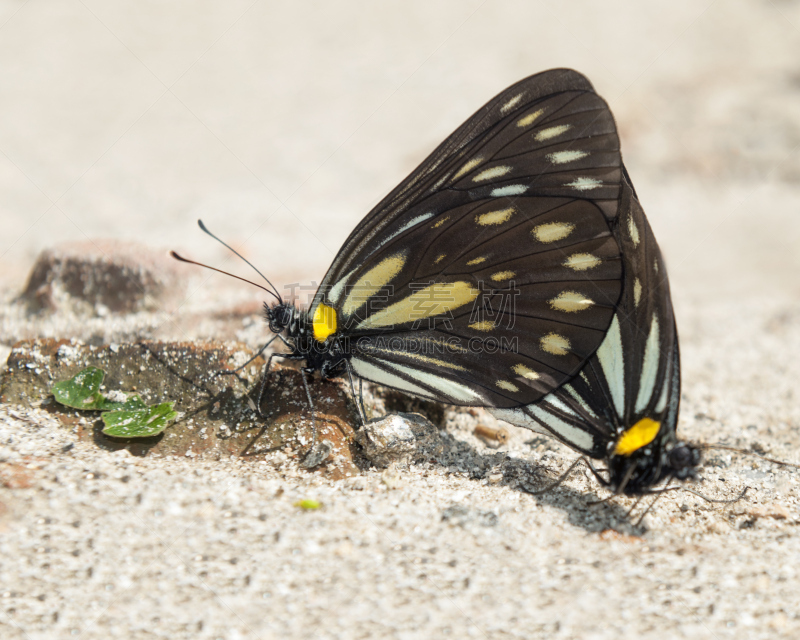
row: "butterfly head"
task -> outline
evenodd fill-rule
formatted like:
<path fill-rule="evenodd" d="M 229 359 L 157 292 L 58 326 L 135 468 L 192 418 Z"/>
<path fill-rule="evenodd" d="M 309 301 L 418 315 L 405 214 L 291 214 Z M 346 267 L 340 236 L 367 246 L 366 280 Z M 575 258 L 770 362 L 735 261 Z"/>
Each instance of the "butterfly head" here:
<path fill-rule="evenodd" d="M 696 468 L 700 462 L 700 452 L 694 445 L 677 440 L 674 427 L 650 418 L 642 418 L 635 425 L 624 432 L 617 441 L 609 460 L 610 487 L 613 491 L 630 495 L 636 495 L 648 492 L 650 488 L 666 479 L 673 478 L 682 480 L 694 477 Z"/>
<path fill-rule="evenodd" d="M 298 310 L 294 305 L 287 303 L 281 302 L 270 306 L 264 303 L 264 312 L 271 331 L 277 334 L 282 332 L 293 324 L 298 314 Z"/>

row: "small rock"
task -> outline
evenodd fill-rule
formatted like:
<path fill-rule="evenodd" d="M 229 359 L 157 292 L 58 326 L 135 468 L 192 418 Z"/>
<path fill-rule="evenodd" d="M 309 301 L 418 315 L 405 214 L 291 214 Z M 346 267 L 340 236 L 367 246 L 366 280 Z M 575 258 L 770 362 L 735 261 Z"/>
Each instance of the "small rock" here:
<path fill-rule="evenodd" d="M 438 456 L 442 451 L 443 446 L 437 428 L 421 415 L 410 413 L 394 413 L 381 418 L 370 421 L 357 432 L 356 439 L 362 447 L 367 458 L 376 466 L 385 467 L 394 462 L 404 462 L 410 460 Z"/>
<path fill-rule="evenodd" d="M 111 313 L 129 313 L 160 306 L 182 293 L 185 282 L 186 267 L 169 258 L 165 253 L 127 242 L 103 240 L 93 240 L 88 242 L 65 243 L 44 251 L 38 257 L 22 295 L 34 308 L 54 311 L 64 309 L 79 313 L 85 313 L 101 316 Z"/>

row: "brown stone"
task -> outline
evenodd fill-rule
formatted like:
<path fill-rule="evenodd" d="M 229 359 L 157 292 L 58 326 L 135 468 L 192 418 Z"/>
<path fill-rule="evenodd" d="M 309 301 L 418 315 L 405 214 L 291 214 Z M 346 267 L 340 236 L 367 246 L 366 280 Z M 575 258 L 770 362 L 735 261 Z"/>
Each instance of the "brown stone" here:
<path fill-rule="evenodd" d="M 22 295 L 34 309 L 55 311 L 64 309 L 79 313 L 125 313 L 157 308 L 183 293 L 188 267 L 170 259 L 165 251 L 158 251 L 128 242 L 97 239 L 84 242 L 65 243 L 43 251 L 37 259 Z"/>

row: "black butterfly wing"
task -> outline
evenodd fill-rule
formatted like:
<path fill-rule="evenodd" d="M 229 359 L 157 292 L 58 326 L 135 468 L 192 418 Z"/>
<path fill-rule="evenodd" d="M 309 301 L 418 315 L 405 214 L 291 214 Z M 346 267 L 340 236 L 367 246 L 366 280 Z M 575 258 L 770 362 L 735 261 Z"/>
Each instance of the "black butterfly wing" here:
<path fill-rule="evenodd" d="M 426 397 L 462 404 L 515 408 L 535 402 L 577 374 L 602 343 L 622 291 L 623 270 L 619 243 L 614 235 L 623 171 L 613 116 L 585 78 L 571 70 L 556 70 L 530 77 L 502 92 L 449 137 L 414 173 L 368 215 L 345 244 L 325 278 L 310 312 L 323 303 L 335 309 L 354 369 L 362 377 Z"/>
<path fill-rule="evenodd" d="M 650 418 L 662 424 L 662 433 L 674 437 L 677 420 L 680 390 L 680 371 L 678 341 L 666 270 L 660 250 L 632 186 L 626 177 L 623 184 L 619 219 L 613 231 L 623 255 L 624 286 L 618 306 L 603 342 L 578 375 L 537 402 L 513 409 L 492 410 L 497 417 L 512 423 L 554 435 L 574 448 L 594 457 L 602 458 L 611 454 L 619 436 L 642 418 Z"/>

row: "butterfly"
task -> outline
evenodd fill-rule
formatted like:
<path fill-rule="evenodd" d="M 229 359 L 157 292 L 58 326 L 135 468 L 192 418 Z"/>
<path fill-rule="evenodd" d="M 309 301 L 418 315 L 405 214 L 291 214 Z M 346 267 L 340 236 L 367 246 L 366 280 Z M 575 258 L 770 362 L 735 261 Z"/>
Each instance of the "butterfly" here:
<path fill-rule="evenodd" d="M 318 372 L 324 378 L 353 376 L 425 399 L 463 406 L 486 407 L 500 420 L 552 436 L 587 457 L 605 461 L 606 470 L 591 470 L 613 493 L 643 494 L 665 480 L 693 478 L 700 452 L 676 436 L 680 394 L 680 368 L 678 339 L 664 260 L 621 158 L 619 136 L 609 107 L 582 74 L 568 69 L 555 69 L 528 77 L 504 90 L 470 117 L 361 221 L 342 246 L 307 311 L 283 301 L 275 289 L 276 303 L 264 306 L 269 328 L 290 350 L 281 357 L 302 361 L 304 373 Z"/>

